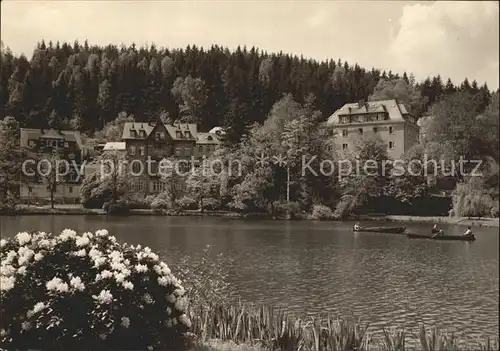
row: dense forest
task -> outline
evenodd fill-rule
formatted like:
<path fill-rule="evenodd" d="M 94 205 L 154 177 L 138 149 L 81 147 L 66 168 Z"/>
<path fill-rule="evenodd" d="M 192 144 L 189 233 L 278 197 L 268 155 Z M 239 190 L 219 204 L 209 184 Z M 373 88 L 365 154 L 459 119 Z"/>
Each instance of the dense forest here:
<path fill-rule="evenodd" d="M 314 218 L 345 218 L 352 213 L 373 210 L 385 213 L 440 215 L 448 214 L 450 198 L 443 202 L 433 195 L 443 190 L 438 180 L 454 176 L 453 212 L 460 216 L 498 216 L 499 114 L 499 92 L 490 92 L 487 86 L 466 79 L 457 86 L 439 76 L 419 82 L 410 74 L 369 70 L 340 60 L 321 62 L 281 53 L 269 54 L 254 48 L 239 48 L 232 52 L 225 48 L 214 46 L 207 50 L 192 46 L 180 49 L 141 48 L 109 45 L 105 47 L 41 41 L 36 48 L 30 61 L 24 56 L 15 57 L 8 48 L 2 47 L 0 93 L 0 189 L 5 209 L 17 204 L 18 178 L 23 152 L 17 146 L 19 127 L 46 128 L 75 128 L 84 133 L 87 147 L 97 141 L 119 141 L 124 121 L 147 121 L 159 118 L 197 123 L 199 130 L 206 131 L 215 126 L 224 126 L 226 131 L 225 144 L 211 157 L 224 162 L 222 176 L 213 177 L 193 174 L 183 181 L 173 177 L 162 179 L 169 186 L 159 194 L 145 197 L 127 190 L 132 180 L 126 174 L 112 181 L 91 175 L 85 177 L 80 194 L 82 205 L 102 207 L 119 199 L 127 206 L 144 206 L 160 210 L 210 208 L 248 213 L 263 212 L 273 215 L 310 213 Z M 391 173 L 378 172 L 376 177 L 363 171 L 341 177 L 338 169 L 327 175 L 302 174 L 302 156 L 318 156 L 313 165 L 317 170 L 321 160 L 377 161 L 380 166 L 388 158 L 387 145 L 380 139 L 361 138 L 354 153 L 344 154 L 332 144 L 332 131 L 324 122 L 335 110 L 348 102 L 385 100 L 395 98 L 407 105 L 415 116 L 434 116 L 424 128 L 426 138 L 402 156 L 406 168 L 413 167 L 415 160 L 420 162 L 415 172 L 395 176 Z M 451 162 L 463 159 L 483 161 L 483 177 L 471 177 L 450 169 Z M 286 155 L 287 166 L 271 163 L 260 167 L 256 160 L 261 155 Z M 448 162 L 434 169 L 440 173 L 430 177 L 422 172 L 422 166 L 429 159 Z M 229 160 L 243 160 L 242 172 L 230 172 Z"/>
<path fill-rule="evenodd" d="M 253 122 L 263 123 L 273 104 L 289 92 L 297 102 L 304 103 L 307 95 L 315 95 L 315 104 L 324 119 L 345 103 L 367 99 L 381 81 L 404 80 L 413 90 L 410 104 L 415 115 L 420 115 L 443 96 L 460 90 L 476 95 L 483 101 L 482 106 L 488 105 L 491 94 L 487 86 L 465 80 L 457 86 L 439 76 L 416 82 L 411 74 L 380 71 L 374 68 L 370 70 L 338 60 L 320 62 L 283 53 L 270 54 L 255 48 L 238 47 L 234 52 L 216 45 L 206 49 L 188 45 L 185 49 L 165 49 L 154 46 L 146 47 L 108 45 L 104 47 L 91 46 L 87 43 L 58 43 L 40 41 L 37 45 L 31 58 L 13 55 L 7 47 L 2 47 L 0 91 L 0 116 L 14 116 L 22 126 L 37 128 L 50 126 L 72 128 L 91 134 L 116 118 L 121 111 L 140 121 L 146 121 L 167 112 L 171 119 L 189 121 L 199 124 L 199 129 L 205 131 L 214 126 L 224 126 L 231 130 L 234 143 Z"/>

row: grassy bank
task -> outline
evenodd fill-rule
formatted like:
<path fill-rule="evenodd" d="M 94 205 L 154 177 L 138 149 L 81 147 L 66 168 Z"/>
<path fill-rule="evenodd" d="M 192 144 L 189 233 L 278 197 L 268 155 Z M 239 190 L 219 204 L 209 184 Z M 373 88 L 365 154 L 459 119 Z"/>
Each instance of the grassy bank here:
<path fill-rule="evenodd" d="M 426 328 L 422 326 L 418 332 L 412 333 L 401 330 L 382 330 L 378 333 L 368 332 L 367 326 L 356 321 L 336 319 L 330 316 L 323 318 L 312 318 L 305 320 L 295 318 L 291 315 L 279 310 L 263 306 L 258 307 L 240 304 L 230 305 L 208 306 L 194 308 L 190 311 L 193 331 L 197 339 L 194 350 L 292 350 L 333 351 L 356 350 L 360 351 L 391 350 L 397 351 L 416 350 L 428 351 L 435 350 L 481 350 L 488 351 L 499 350 L 498 339 L 493 340 L 486 337 L 481 340 L 458 339 L 454 335 L 443 332 L 436 328 Z"/>
<path fill-rule="evenodd" d="M 492 218 L 470 219 L 466 217 L 459 217 L 431 216 L 427 217 L 398 215 L 379 215 L 375 216 L 365 215 L 361 215 L 356 217 L 352 217 L 351 220 L 377 221 L 383 221 L 407 223 L 409 222 L 426 223 L 436 223 L 477 227 L 500 227 L 499 218 Z M 260 219 L 265 219 L 288 220 L 283 217 L 275 217 L 261 213 L 239 213 L 227 211 L 206 211 L 202 212 L 198 210 L 163 210 L 141 209 L 131 209 L 129 215 L 139 215 L 176 216 L 203 216 L 227 218 Z M 106 213 L 101 209 L 86 209 L 77 205 L 56 205 L 54 209 L 49 206 L 18 206 L 14 212 L 0 212 L 0 215 L 105 215 Z M 296 216 L 295 220 L 314 220 L 305 215 Z"/>

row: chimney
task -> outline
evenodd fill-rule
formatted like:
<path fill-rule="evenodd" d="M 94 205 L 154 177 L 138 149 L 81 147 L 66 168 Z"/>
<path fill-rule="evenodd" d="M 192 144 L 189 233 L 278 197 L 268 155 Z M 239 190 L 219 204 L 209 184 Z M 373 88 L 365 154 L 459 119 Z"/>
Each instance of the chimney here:
<path fill-rule="evenodd" d="M 358 108 L 361 108 L 365 106 L 365 101 L 366 100 L 362 99 L 358 101 Z"/>

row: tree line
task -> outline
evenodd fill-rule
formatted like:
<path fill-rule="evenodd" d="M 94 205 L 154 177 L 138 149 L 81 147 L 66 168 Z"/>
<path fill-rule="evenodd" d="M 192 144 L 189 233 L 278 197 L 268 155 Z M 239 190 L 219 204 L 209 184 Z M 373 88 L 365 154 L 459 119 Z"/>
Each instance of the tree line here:
<path fill-rule="evenodd" d="M 104 46 L 91 46 L 86 42 L 60 43 L 40 41 L 37 45 L 31 58 L 13 55 L 9 48 L 2 46 L 1 54 L 0 101 L 0 117 L 13 116 L 25 127 L 42 128 L 46 127 L 73 128 L 89 134 L 102 129 L 105 124 L 114 120 L 121 111 L 133 116 L 139 121 L 148 121 L 163 113 L 172 119 L 197 123 L 200 130 L 205 131 L 214 126 L 227 127 L 229 142 L 236 143 L 254 122 L 262 123 L 273 105 L 285 94 L 291 94 L 301 105 L 309 94 L 314 94 L 316 107 L 325 118 L 346 103 L 368 98 L 374 91 L 383 94 L 389 84 L 394 96 L 407 101 L 415 115 L 420 116 L 434 103 L 443 97 L 459 91 L 468 92 L 482 101 L 483 108 L 489 104 L 491 93 L 486 85 L 466 79 L 458 86 L 439 76 L 426 78 L 423 82 L 416 82 L 412 74 L 388 72 L 373 68 L 369 70 L 342 60 L 317 61 L 283 53 L 268 53 L 256 48 L 239 47 L 234 51 L 215 45 L 207 49 L 192 45 L 182 49 L 159 48 L 154 45 L 146 47 L 108 45 Z"/>

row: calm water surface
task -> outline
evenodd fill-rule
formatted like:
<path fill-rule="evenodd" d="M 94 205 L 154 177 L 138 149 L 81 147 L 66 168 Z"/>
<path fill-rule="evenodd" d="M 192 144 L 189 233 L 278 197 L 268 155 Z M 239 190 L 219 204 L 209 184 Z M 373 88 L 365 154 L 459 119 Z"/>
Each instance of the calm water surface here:
<path fill-rule="evenodd" d="M 106 228 L 121 241 L 151 247 L 172 267 L 182 255 L 198 256 L 207 244 L 232 260 L 230 281 L 244 301 L 258 303 L 269 303 L 302 315 L 329 312 L 346 317 L 354 316 L 376 328 L 383 326 L 414 328 L 421 323 L 436 325 L 461 335 L 474 336 L 486 335 L 498 337 L 499 295 L 499 253 L 498 228 L 479 228 L 474 230 L 477 240 L 471 243 L 408 239 L 403 235 L 352 233 L 352 223 L 343 223 L 268 221 L 251 221 L 211 218 L 175 217 L 153 217 L 143 216 L 109 219 L 99 216 L 23 216 L 19 217 L 0 217 L 0 234 L 6 237 L 25 230 L 38 230 L 58 232 L 66 228 L 84 231 Z M 463 234 L 464 227 L 444 226 L 445 232 L 452 234 Z M 411 224 L 409 228 L 427 232 L 431 225 Z"/>

